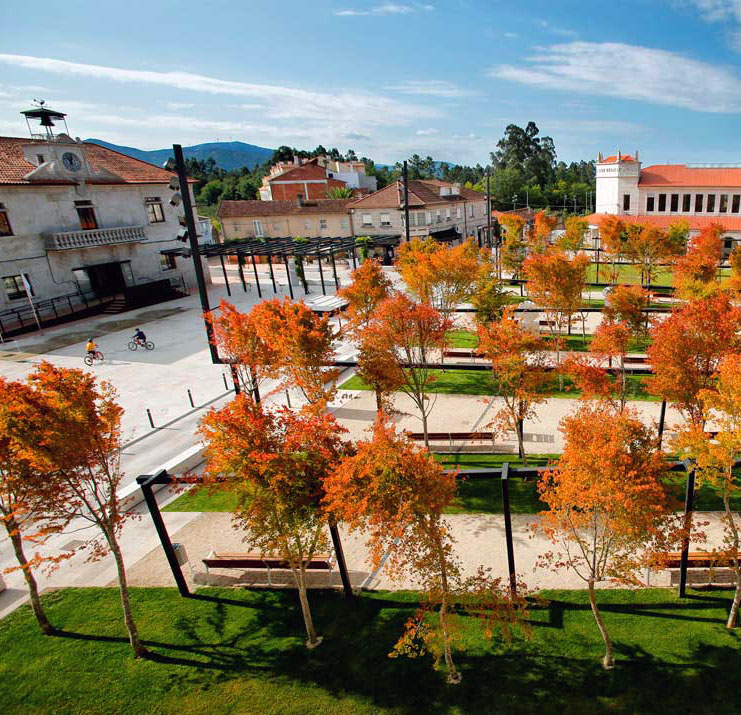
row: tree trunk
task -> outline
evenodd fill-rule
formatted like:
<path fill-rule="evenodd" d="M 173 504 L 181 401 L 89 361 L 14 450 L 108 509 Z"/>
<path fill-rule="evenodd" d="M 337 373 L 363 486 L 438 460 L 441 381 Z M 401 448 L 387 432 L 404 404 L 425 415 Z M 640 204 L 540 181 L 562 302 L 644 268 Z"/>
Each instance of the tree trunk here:
<path fill-rule="evenodd" d="M 452 651 L 447 621 L 447 596 L 449 588 L 447 578 L 447 570 L 441 540 L 438 532 L 436 540 L 439 554 L 439 563 L 441 579 L 442 594 L 442 598 L 439 615 L 444 642 L 444 657 L 448 673 L 447 681 L 451 684 L 459 684 L 462 679 L 462 675 L 457 669 L 452 658 Z"/>
<path fill-rule="evenodd" d="M 306 644 L 308 648 L 314 648 L 321 644 L 321 639 L 317 637 L 308 601 L 305 573 L 301 568 L 293 570 L 296 579 L 300 604 L 307 634 L 307 640 Z"/>
<path fill-rule="evenodd" d="M 725 512 L 732 538 L 732 547 L 734 551 L 733 559 L 734 569 L 736 577 L 736 585 L 733 600 L 727 622 L 727 628 L 732 630 L 736 626 L 739 608 L 741 601 L 741 566 L 739 562 L 739 535 L 735 523 L 731 509 L 728 488 L 724 487 L 723 499 Z"/>
<path fill-rule="evenodd" d="M 21 533 L 15 519 L 11 518 L 4 522 L 14 549 L 14 553 L 23 573 L 29 592 L 32 609 L 34 614 L 43 633 L 49 635 L 54 633 L 55 629 L 49 621 L 42 607 L 38 591 L 37 583 L 24 553 Z"/>
<path fill-rule="evenodd" d="M 524 423 L 522 419 L 517 419 L 516 429 L 518 441 L 518 455 L 521 460 L 522 458 L 523 466 L 527 466 L 527 460 L 524 443 Z"/>
<path fill-rule="evenodd" d="M 593 578 L 588 580 L 588 586 L 590 603 L 592 611 L 605 644 L 605 654 L 602 663 L 604 669 L 608 670 L 614 667 L 613 648 L 611 640 L 597 605 Z"/>
<path fill-rule="evenodd" d="M 109 534 L 108 539 L 116 564 L 120 591 L 121 601 L 125 624 L 129 635 L 129 639 L 136 658 L 146 657 L 147 651 L 141 643 L 136 624 L 133 618 L 129 596 L 129 592 L 123 558 L 121 552 L 120 547 L 114 534 Z"/>
<path fill-rule="evenodd" d="M 427 416 L 423 405 L 422 414 L 422 420 L 423 434 L 425 446 L 429 452 L 429 442 L 428 433 Z"/>

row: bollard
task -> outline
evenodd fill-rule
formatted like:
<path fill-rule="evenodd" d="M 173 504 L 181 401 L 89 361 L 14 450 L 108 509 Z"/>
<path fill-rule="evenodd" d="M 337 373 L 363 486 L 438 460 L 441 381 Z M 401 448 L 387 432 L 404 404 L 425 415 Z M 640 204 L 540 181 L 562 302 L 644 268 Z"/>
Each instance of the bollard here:
<path fill-rule="evenodd" d="M 150 425 L 152 429 L 155 429 L 155 427 L 150 409 L 146 407 L 146 411 L 149 421 Z"/>
<path fill-rule="evenodd" d="M 227 391 L 231 390 L 230 389 L 228 385 L 226 376 L 223 372 L 222 375 L 224 386 Z"/>
<path fill-rule="evenodd" d="M 187 389 L 187 393 L 190 404 L 193 409 L 195 407 L 192 395 L 190 389 Z"/>

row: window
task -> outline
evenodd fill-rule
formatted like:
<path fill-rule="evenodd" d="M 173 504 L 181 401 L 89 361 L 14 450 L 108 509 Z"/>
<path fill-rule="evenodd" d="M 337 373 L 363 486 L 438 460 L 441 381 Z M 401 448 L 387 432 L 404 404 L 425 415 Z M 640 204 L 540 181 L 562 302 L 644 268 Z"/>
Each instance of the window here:
<path fill-rule="evenodd" d="M 93 293 L 92 284 L 87 269 L 82 268 L 72 270 L 73 275 L 77 283 L 79 292 L 83 294 L 88 294 Z"/>
<path fill-rule="evenodd" d="M 715 198 L 716 198 L 714 194 L 709 194 L 707 197 L 707 201 L 706 212 L 711 213 L 715 211 Z"/>
<path fill-rule="evenodd" d="M 670 201 L 670 212 L 677 212 L 679 207 L 679 194 L 671 194 Z"/>
<path fill-rule="evenodd" d="M 348 220 L 346 219 L 341 219 L 341 227 L 342 229 L 346 229 L 349 227 Z"/>
<path fill-rule="evenodd" d="M 662 212 L 666 211 L 666 194 L 659 194 L 658 201 L 658 212 Z"/>
<path fill-rule="evenodd" d="M 150 224 L 155 223 L 165 222 L 165 219 L 163 207 L 160 197 L 145 197 L 145 202 L 148 220 Z"/>
<path fill-rule="evenodd" d="M 722 213 L 727 213 L 728 209 L 728 194 L 721 194 L 720 196 L 719 211 Z"/>
<path fill-rule="evenodd" d="M 5 236 L 12 236 L 13 232 L 10 223 L 7 210 L 4 205 L 5 204 L 0 203 L 0 237 Z"/>
<path fill-rule="evenodd" d="M 13 300 L 20 299 L 26 297 L 26 289 L 23 278 L 21 274 L 9 276 L 2 278 L 3 283 L 3 287 L 8 299 Z M 23 274 L 31 296 L 34 296 L 34 292 L 28 274 Z"/>
<path fill-rule="evenodd" d="M 741 195 L 735 194 L 732 198 L 731 213 L 739 213 L 740 203 L 741 199 Z"/>
<path fill-rule="evenodd" d="M 696 194 L 695 197 L 695 213 L 701 213 L 703 210 L 703 195 L 701 194 Z"/>
<path fill-rule="evenodd" d="M 162 271 L 174 270 L 177 268 L 176 259 L 175 255 L 167 254 L 159 254 L 160 263 L 160 267 Z"/>
<path fill-rule="evenodd" d="M 437 210 L 435 214 L 435 222 L 439 224 L 440 222 L 441 224 L 441 211 L 439 210 Z"/>
<path fill-rule="evenodd" d="M 307 231 L 311 230 L 311 221 L 309 220 L 305 220 L 304 223 L 304 227 Z"/>
<path fill-rule="evenodd" d="M 429 221 L 427 220 L 425 212 L 418 212 L 416 214 L 417 226 L 424 226 Z"/>
<path fill-rule="evenodd" d="M 462 217 L 462 210 L 460 206 L 459 205 L 456 209 L 456 216 L 459 221 Z"/>
<path fill-rule="evenodd" d="M 624 194 L 623 197 L 623 210 L 625 211 L 629 211 L 630 209 L 630 194 Z"/>
<path fill-rule="evenodd" d="M 371 226 L 373 225 L 372 218 L 371 214 L 362 214 L 362 225 L 365 226 Z"/>
<path fill-rule="evenodd" d="M 272 224 L 274 233 L 276 233 L 277 234 L 280 230 L 280 224 L 278 223 L 274 223 Z"/>
<path fill-rule="evenodd" d="M 450 209 L 446 209 L 445 212 L 445 219 L 446 221 L 450 221 L 451 217 L 451 211 Z"/>
<path fill-rule="evenodd" d="M 646 211 L 649 212 L 653 212 L 655 209 L 655 197 L 652 195 L 648 196 L 647 195 Z"/>
<path fill-rule="evenodd" d="M 473 204 L 469 204 L 468 209 L 468 215 L 469 217 L 473 217 L 474 215 L 474 206 Z"/>
<path fill-rule="evenodd" d="M 430 225 L 432 222 L 432 216 L 431 212 L 425 212 L 425 215 L 426 225 Z"/>
<path fill-rule="evenodd" d="M 320 230 L 326 230 L 327 228 L 327 220 L 325 219 L 320 219 L 319 222 L 320 226 Z"/>
<path fill-rule="evenodd" d="M 683 194 L 682 201 L 682 211 L 686 213 L 686 212 L 690 212 L 691 208 L 691 194 Z"/>
<path fill-rule="evenodd" d="M 82 230 L 93 230 L 98 228 L 98 224 L 93 206 L 91 201 L 75 201 L 75 207 L 79 217 L 80 225 Z"/>
<path fill-rule="evenodd" d="M 46 162 L 43 154 L 36 154 L 37 162 L 40 165 Z"/>
<path fill-rule="evenodd" d="M 253 220 L 253 225 L 254 233 L 256 237 L 261 237 L 264 235 L 263 232 L 262 225 L 260 220 Z"/>
<path fill-rule="evenodd" d="M 387 227 L 391 226 L 391 224 L 390 215 L 386 213 L 381 213 L 380 216 L 380 222 L 382 227 Z M 411 222 L 410 220 L 410 224 L 411 226 Z"/>

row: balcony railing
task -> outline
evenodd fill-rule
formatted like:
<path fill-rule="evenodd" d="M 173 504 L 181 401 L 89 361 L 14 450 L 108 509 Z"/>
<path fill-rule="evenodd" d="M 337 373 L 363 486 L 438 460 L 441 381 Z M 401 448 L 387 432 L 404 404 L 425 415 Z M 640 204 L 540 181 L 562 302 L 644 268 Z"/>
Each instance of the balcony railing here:
<path fill-rule="evenodd" d="M 144 241 L 146 238 L 143 226 L 125 226 L 127 227 L 104 228 L 66 232 L 50 233 L 45 238 L 47 250 L 66 250 Z"/>

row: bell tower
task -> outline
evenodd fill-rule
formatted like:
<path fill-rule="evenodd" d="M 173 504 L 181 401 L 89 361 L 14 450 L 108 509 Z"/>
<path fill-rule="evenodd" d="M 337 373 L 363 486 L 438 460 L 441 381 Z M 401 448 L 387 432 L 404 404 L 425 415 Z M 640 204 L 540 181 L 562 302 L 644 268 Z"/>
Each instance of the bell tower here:
<path fill-rule="evenodd" d="M 641 163 L 638 156 L 638 150 L 634 155 L 624 154 L 619 150 L 615 155 L 604 157 L 600 151 L 596 165 L 596 202 L 595 209 L 597 213 L 619 214 L 637 214 L 639 207 L 639 197 L 638 184 L 640 176 Z"/>

